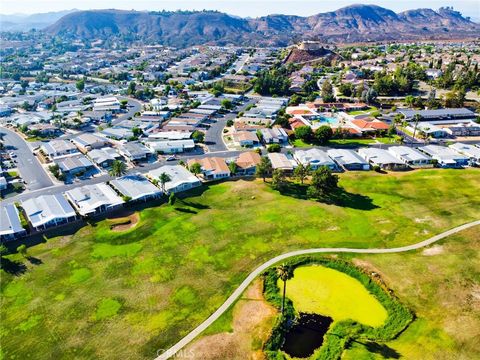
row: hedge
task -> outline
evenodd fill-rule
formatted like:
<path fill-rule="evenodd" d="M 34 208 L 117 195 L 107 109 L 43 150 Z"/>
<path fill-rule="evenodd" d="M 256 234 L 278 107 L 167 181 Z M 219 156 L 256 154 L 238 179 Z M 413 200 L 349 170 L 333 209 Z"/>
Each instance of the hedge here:
<path fill-rule="evenodd" d="M 385 286 L 382 282 L 373 280 L 366 272 L 344 260 L 325 257 L 319 258 L 308 256 L 288 260 L 286 264 L 294 268 L 305 265 L 313 264 L 320 265 L 340 271 L 358 280 L 383 305 L 389 315 L 381 327 L 372 327 L 350 320 L 340 321 L 327 331 L 324 337 L 324 343 L 309 359 L 322 360 L 331 360 L 340 359 L 343 351 L 353 340 L 360 340 L 379 341 L 383 342 L 395 339 L 414 319 L 414 314 L 399 301 L 390 289 Z M 277 320 L 270 336 L 264 346 L 264 350 L 268 359 L 275 360 L 283 358 L 283 354 L 279 351 L 284 341 L 285 335 L 296 316 L 296 312 L 290 299 L 286 298 L 284 316 L 280 315 Z M 281 307 L 282 297 L 281 292 L 277 285 L 278 277 L 274 267 L 264 272 L 264 297 L 277 308 Z"/>

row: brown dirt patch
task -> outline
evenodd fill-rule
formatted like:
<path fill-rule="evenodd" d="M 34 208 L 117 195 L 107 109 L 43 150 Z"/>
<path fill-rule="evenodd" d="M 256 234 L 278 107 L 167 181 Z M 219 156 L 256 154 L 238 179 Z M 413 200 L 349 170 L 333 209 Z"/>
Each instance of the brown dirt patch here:
<path fill-rule="evenodd" d="M 422 255 L 427 256 L 432 256 L 441 254 L 445 251 L 444 250 L 443 246 L 439 245 L 434 245 L 434 246 L 427 248 L 422 251 Z"/>
<path fill-rule="evenodd" d="M 136 212 L 126 216 L 117 217 L 109 220 L 111 223 L 110 228 L 112 231 L 119 232 L 128 230 L 136 226 L 140 219 L 139 214 L 140 213 Z"/>
<path fill-rule="evenodd" d="M 241 360 L 252 359 L 259 360 L 265 358 L 261 350 L 261 346 L 268 337 L 274 321 L 277 311 L 264 300 L 262 292 L 262 282 L 259 278 L 246 290 L 241 300 L 238 301 L 234 308 L 233 312 L 232 333 L 222 333 L 206 336 L 197 340 L 187 347 L 183 353 L 191 359 L 214 360 L 222 360 L 226 359 L 235 360 Z"/>

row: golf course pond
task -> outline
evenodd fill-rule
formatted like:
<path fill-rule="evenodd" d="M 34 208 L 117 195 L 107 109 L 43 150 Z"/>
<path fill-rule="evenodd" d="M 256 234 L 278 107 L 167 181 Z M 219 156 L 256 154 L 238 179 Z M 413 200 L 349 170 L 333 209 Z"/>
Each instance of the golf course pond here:
<path fill-rule="evenodd" d="M 356 279 L 340 271 L 319 265 L 298 266 L 294 271 L 293 277 L 287 281 L 287 288 L 286 297 L 293 301 L 293 306 L 300 315 L 296 320 L 294 324 L 285 336 L 285 342 L 282 348 L 283 351 L 293 357 L 308 357 L 322 344 L 324 335 L 334 323 L 349 319 L 368 326 L 377 327 L 382 325 L 387 318 L 388 314 L 386 310 L 378 300 Z M 279 279 L 278 286 L 282 289 L 283 283 Z"/>

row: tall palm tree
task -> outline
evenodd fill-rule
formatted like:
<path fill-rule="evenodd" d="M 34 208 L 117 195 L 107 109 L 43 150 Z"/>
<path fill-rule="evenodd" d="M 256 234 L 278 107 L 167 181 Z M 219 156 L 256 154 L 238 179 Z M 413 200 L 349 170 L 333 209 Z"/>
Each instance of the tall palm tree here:
<path fill-rule="evenodd" d="M 161 184 L 161 188 L 163 193 L 166 193 L 165 189 L 165 185 L 166 183 L 171 181 L 171 176 L 164 172 L 162 172 L 159 178 L 160 184 Z"/>
<path fill-rule="evenodd" d="M 412 144 L 415 139 L 415 137 L 417 129 L 418 123 L 422 118 L 423 117 L 419 114 L 415 114 L 413 120 L 414 118 L 414 128 L 413 137 Z"/>
<path fill-rule="evenodd" d="M 278 276 L 283 282 L 284 283 L 283 290 L 282 305 L 281 310 L 282 316 L 284 313 L 285 304 L 286 292 L 286 282 L 293 277 L 293 270 L 290 265 L 282 264 L 276 268 L 276 272 Z"/>
<path fill-rule="evenodd" d="M 118 177 L 123 175 L 126 173 L 127 167 L 125 163 L 119 160 L 114 160 L 112 164 L 112 166 L 109 172 L 110 175 L 114 177 Z"/>

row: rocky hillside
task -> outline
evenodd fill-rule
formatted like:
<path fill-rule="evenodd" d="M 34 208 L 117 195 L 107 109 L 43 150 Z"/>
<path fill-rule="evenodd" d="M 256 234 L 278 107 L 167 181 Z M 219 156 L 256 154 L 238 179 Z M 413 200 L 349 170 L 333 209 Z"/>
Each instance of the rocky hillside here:
<path fill-rule="evenodd" d="M 367 5 L 354 5 L 337 10 L 306 17 L 283 15 L 274 15 L 253 19 L 240 18 L 216 11 L 188 12 L 146 12 L 111 10 L 80 11 L 66 15 L 54 24 L 46 29 L 50 34 L 86 38 L 84 39 L 104 38 L 114 36 L 127 41 L 140 40 L 148 42 L 155 42 L 179 47 L 206 43 L 223 45 L 228 43 L 239 44 L 286 45 L 304 39 L 343 42 L 419 39 L 443 39 L 467 37 L 477 37 L 480 33 L 480 25 L 471 21 L 455 11 L 445 8 L 436 11 L 429 9 L 420 9 L 397 13 L 379 6 Z"/>

